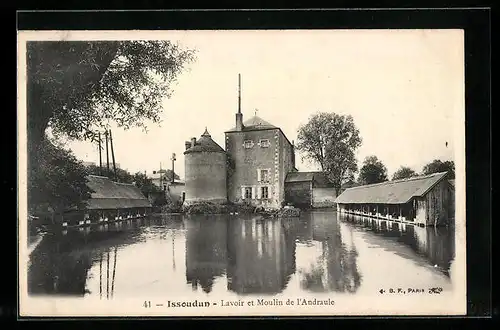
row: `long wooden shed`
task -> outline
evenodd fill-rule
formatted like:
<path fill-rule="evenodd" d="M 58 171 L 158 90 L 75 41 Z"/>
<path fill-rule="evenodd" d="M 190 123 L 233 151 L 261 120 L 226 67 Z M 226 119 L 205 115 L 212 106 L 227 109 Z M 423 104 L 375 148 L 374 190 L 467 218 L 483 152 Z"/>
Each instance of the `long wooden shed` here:
<path fill-rule="evenodd" d="M 349 188 L 339 195 L 335 201 L 339 212 L 392 220 L 414 222 L 418 224 L 431 226 L 448 225 L 454 218 L 454 189 L 448 178 L 448 172 L 441 172 L 429 175 L 385 182 Z"/>

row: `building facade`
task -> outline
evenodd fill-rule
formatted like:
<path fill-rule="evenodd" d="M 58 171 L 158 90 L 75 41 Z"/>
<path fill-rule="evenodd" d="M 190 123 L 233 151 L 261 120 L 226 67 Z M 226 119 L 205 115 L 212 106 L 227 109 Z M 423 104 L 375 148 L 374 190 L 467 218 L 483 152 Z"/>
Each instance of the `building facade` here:
<path fill-rule="evenodd" d="M 236 116 L 236 127 L 225 132 L 226 152 L 230 160 L 229 164 L 228 189 L 228 198 L 230 202 L 245 202 L 253 205 L 273 208 L 280 207 L 285 201 L 284 182 L 287 174 L 295 170 L 294 146 L 287 138 L 279 127 L 274 126 L 256 115 L 243 123 L 243 115 L 239 112 Z"/>

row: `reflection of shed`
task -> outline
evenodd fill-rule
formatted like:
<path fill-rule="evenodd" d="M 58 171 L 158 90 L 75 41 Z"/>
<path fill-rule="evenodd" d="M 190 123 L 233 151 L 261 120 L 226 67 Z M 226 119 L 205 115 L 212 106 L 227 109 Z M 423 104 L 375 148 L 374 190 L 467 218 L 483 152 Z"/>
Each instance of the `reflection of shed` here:
<path fill-rule="evenodd" d="M 452 212 L 453 190 L 447 178 L 447 171 L 428 175 L 355 187 L 345 190 L 336 200 L 338 211 L 342 212 L 392 220 L 414 221 L 424 225 L 436 225 L 447 224 L 449 219 L 453 216 Z"/>
<path fill-rule="evenodd" d="M 285 201 L 292 204 L 297 207 L 306 208 L 333 207 L 336 196 L 335 189 L 325 173 L 321 172 L 291 172 L 287 174 L 285 181 Z"/>

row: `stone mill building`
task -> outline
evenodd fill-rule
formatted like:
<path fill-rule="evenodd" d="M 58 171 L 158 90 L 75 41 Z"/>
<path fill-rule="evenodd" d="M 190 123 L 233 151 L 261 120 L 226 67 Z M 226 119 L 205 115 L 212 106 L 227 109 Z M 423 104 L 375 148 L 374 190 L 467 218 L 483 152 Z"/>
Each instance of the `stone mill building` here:
<path fill-rule="evenodd" d="M 186 204 L 203 201 L 221 203 L 229 202 L 234 203 L 243 203 L 270 208 L 278 208 L 287 203 L 287 177 L 289 173 L 297 173 L 295 162 L 295 150 L 294 146 L 279 127 L 268 122 L 256 115 L 244 121 L 241 109 L 241 89 L 239 89 L 238 102 L 238 110 L 235 116 L 235 125 L 225 132 L 225 150 L 214 141 L 206 129 L 199 139 L 193 138 L 185 143 L 185 187 L 186 193 L 185 200 Z M 333 206 L 335 190 L 329 185 L 332 195 L 332 205 L 322 206 Z M 314 195 L 314 189 L 305 184 L 303 189 L 312 189 Z M 314 204 L 311 197 L 310 206 Z"/>

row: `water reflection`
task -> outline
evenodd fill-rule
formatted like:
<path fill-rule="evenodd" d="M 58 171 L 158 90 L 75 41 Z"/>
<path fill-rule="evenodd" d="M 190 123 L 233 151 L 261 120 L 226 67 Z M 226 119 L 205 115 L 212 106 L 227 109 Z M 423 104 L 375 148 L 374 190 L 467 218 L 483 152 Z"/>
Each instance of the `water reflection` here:
<path fill-rule="evenodd" d="M 211 292 L 214 279 L 224 274 L 227 263 L 227 249 L 226 245 L 227 231 L 227 219 L 222 217 L 210 216 L 192 216 L 187 223 L 186 242 L 186 279 L 188 284 L 190 284 L 195 291 L 200 285 L 205 293 Z"/>
<path fill-rule="evenodd" d="M 409 224 L 378 220 L 354 215 L 337 215 L 337 219 L 342 219 L 355 226 L 359 227 L 386 238 L 386 242 L 394 241 L 409 247 L 417 254 L 425 258 L 426 262 L 430 265 L 435 267 L 443 273 L 448 276 L 451 264 L 455 256 L 455 233 L 453 227 L 446 228 L 440 227 L 435 228 L 429 227 L 421 227 Z M 397 245 L 386 244 L 384 248 L 395 250 Z"/>
<path fill-rule="evenodd" d="M 286 232 L 281 219 L 265 219 L 254 218 L 252 219 L 233 219 L 228 224 L 228 252 L 227 289 L 240 294 L 271 294 L 281 292 L 286 286 L 295 269 L 295 239 Z"/>
<path fill-rule="evenodd" d="M 315 292 L 357 293 L 362 289 L 370 292 L 396 281 L 434 285 L 444 280 L 435 274 L 449 276 L 450 264 L 454 257 L 454 232 L 450 229 L 424 228 L 354 216 L 347 216 L 328 211 L 318 212 L 303 212 L 300 218 L 280 219 L 264 219 L 260 217 L 208 216 L 166 216 L 126 221 L 78 230 L 68 229 L 66 233 L 47 235 L 31 255 L 28 271 L 29 294 L 61 294 L 77 296 L 98 295 L 103 299 L 112 299 L 116 293 L 127 295 L 167 295 L 173 292 L 184 296 L 225 292 L 237 295 L 264 294 Z"/>
<path fill-rule="evenodd" d="M 309 270 L 303 270 L 300 272 L 302 276 L 301 283 L 302 288 L 309 291 L 318 292 L 332 291 L 339 292 L 347 292 L 354 293 L 361 284 L 361 276 L 356 263 L 358 254 L 352 238 L 352 227 L 347 234 L 342 232 L 340 223 L 336 217 L 331 213 L 315 213 L 311 214 L 309 223 L 312 224 L 312 237 L 314 241 L 320 242 L 321 249 L 321 253 Z"/>

